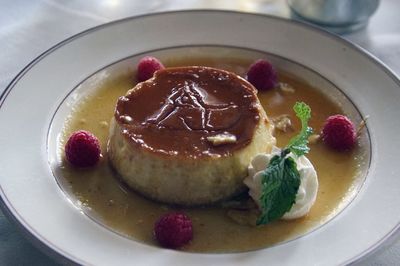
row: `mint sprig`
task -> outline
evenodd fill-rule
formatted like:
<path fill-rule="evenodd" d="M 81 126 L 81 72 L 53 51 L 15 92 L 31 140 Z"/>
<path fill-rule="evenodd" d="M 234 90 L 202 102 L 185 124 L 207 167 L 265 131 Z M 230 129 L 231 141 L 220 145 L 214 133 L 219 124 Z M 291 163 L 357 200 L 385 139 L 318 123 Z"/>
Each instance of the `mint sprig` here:
<path fill-rule="evenodd" d="M 285 213 L 289 211 L 295 202 L 296 195 L 300 185 L 300 177 L 295 160 L 291 157 L 286 156 L 291 152 L 297 156 L 301 156 L 309 152 L 308 142 L 308 138 L 312 133 L 312 128 L 308 126 L 308 122 L 311 117 L 311 110 L 309 106 L 302 102 L 297 102 L 293 108 L 297 117 L 301 120 L 302 128 L 298 135 L 291 139 L 286 147 L 282 151 L 280 155 L 276 155 L 272 157 L 268 166 L 264 171 L 261 181 L 262 187 L 262 191 L 260 199 L 261 203 L 261 214 L 257 221 L 257 225 L 266 224 L 282 217 Z"/>
<path fill-rule="evenodd" d="M 290 140 L 286 148 L 290 150 L 290 151 L 298 156 L 304 155 L 309 152 L 308 141 L 309 136 L 313 133 L 312 128 L 308 126 L 308 122 L 311 117 L 311 109 L 308 105 L 303 102 L 296 102 L 293 108 L 297 116 L 301 121 L 302 128 L 299 134 Z"/>

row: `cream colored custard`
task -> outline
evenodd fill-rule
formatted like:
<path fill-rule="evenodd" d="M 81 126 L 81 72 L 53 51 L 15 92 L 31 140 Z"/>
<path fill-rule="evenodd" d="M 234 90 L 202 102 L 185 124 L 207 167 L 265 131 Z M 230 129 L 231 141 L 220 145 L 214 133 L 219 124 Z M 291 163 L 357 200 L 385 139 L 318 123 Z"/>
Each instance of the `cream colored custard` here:
<path fill-rule="evenodd" d="M 135 85 L 132 81 L 133 73 L 128 73 L 114 79 L 107 80 L 96 91 L 77 106 L 65 124 L 63 135 L 62 147 L 71 132 L 81 129 L 92 131 L 99 138 L 104 157 L 96 167 L 88 169 L 74 169 L 64 161 L 59 178 L 63 181 L 64 188 L 84 211 L 100 223 L 115 231 L 132 239 L 153 245 L 158 245 L 153 237 L 153 224 L 161 215 L 174 210 L 185 211 L 193 220 L 194 236 L 192 241 L 182 249 L 193 252 L 236 252 L 263 248 L 298 237 L 318 227 L 337 214 L 348 202 L 354 193 L 359 169 L 357 165 L 363 161 L 358 148 L 348 153 L 334 152 L 321 143 L 310 145 L 311 151 L 307 156 L 314 166 L 318 174 L 319 184 L 317 199 L 310 212 L 303 218 L 287 221 L 279 220 L 265 226 L 255 227 L 238 224 L 227 215 L 228 210 L 217 205 L 205 208 L 176 208 L 149 200 L 130 190 L 119 180 L 117 175 L 111 170 L 106 153 L 110 119 L 113 115 L 116 100 Z M 326 97 L 299 78 L 280 72 L 279 80 L 290 85 L 294 90 L 273 90 L 257 94 L 270 119 L 288 113 L 294 129 L 286 132 L 276 130 L 277 146 L 284 147 L 290 138 L 300 130 L 299 122 L 291 111 L 295 101 L 304 101 L 312 108 L 310 124 L 316 132 L 320 130 L 325 119 L 330 115 L 342 112 L 340 108 Z M 257 58 L 241 59 L 186 58 L 174 59 L 162 60 L 166 66 L 202 65 L 225 69 L 243 76 L 246 69 Z M 240 214 L 241 210 L 233 210 Z"/>
<path fill-rule="evenodd" d="M 247 174 L 247 168 L 250 161 L 256 154 L 270 151 L 276 140 L 272 135 L 272 125 L 258 99 L 256 89 L 246 80 L 231 72 L 210 67 L 189 66 L 169 68 L 157 71 L 151 79 L 138 84 L 125 95 L 118 99 L 110 128 L 110 134 L 108 146 L 108 157 L 113 167 L 119 174 L 122 180 L 134 190 L 150 198 L 164 203 L 195 206 L 215 203 L 243 192 L 245 188 L 243 181 Z M 217 144 L 223 140 L 223 145 Z"/>

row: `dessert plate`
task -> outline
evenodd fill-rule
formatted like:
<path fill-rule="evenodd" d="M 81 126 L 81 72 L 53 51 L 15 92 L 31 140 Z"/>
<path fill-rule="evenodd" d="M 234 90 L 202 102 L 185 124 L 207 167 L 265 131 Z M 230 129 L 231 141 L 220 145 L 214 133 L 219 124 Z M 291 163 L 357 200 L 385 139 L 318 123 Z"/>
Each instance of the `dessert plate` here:
<path fill-rule="evenodd" d="M 168 264 L 173 265 L 257 265 L 274 262 L 283 265 L 334 265 L 351 263 L 368 254 L 398 231 L 400 219 L 399 201 L 400 171 L 395 162 L 397 153 L 400 110 L 396 107 L 400 98 L 400 80 L 379 61 L 361 49 L 335 36 L 300 23 L 270 16 L 226 11 L 179 11 L 133 17 L 100 26 L 71 37 L 47 51 L 32 62 L 9 85 L 0 100 L 0 122 L 3 126 L 0 135 L 0 170 L 1 184 L 0 191 L 3 209 L 36 243 L 61 259 L 79 264 L 106 265 L 129 265 L 136 262 L 148 265 Z M 112 64 L 131 57 L 168 48 L 202 46 L 234 47 L 264 52 L 308 68 L 336 85 L 347 96 L 362 115 L 369 115 L 368 124 L 371 163 L 365 181 L 354 200 L 336 217 L 316 230 L 300 238 L 268 248 L 249 252 L 226 254 L 206 254 L 188 253 L 149 246 L 124 237 L 95 222 L 81 211 L 62 190 L 53 175 L 51 167 L 58 135 L 48 128 L 60 127 L 61 120 L 54 120 L 56 112 L 68 109 L 68 101 L 58 110 L 66 98 L 81 97 L 71 91 L 94 73 Z"/>

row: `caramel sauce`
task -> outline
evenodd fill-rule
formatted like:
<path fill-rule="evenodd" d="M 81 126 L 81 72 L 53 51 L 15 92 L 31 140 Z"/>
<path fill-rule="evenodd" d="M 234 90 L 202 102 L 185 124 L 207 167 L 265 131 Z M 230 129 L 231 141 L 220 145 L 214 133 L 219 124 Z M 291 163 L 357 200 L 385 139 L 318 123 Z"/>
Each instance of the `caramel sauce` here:
<path fill-rule="evenodd" d="M 157 246 L 153 236 L 153 225 L 160 216 L 177 208 L 151 201 L 131 191 L 118 181 L 107 160 L 106 147 L 108 136 L 108 122 L 113 115 L 116 100 L 133 87 L 132 80 L 133 72 L 108 80 L 78 106 L 66 122 L 61 147 L 72 132 L 79 129 L 90 130 L 99 138 L 104 157 L 96 167 L 88 169 L 74 169 L 63 161 L 60 176 L 57 177 L 70 198 L 89 216 L 114 231 L 138 241 Z M 359 164 L 363 162 L 359 148 L 347 153 L 339 153 L 326 148 L 322 142 L 310 145 L 311 151 L 307 156 L 313 164 L 318 174 L 319 186 L 317 200 L 308 215 L 299 219 L 288 221 L 276 221 L 265 226 L 255 227 L 240 225 L 231 220 L 226 214 L 227 210 L 218 206 L 203 208 L 187 208 L 177 209 L 187 213 L 192 218 L 194 229 L 194 237 L 192 242 L 185 246 L 183 250 L 194 252 L 238 252 L 263 248 L 296 238 L 319 227 L 336 215 L 347 205 L 357 191 L 356 186 L 359 179 Z M 277 146 L 284 146 L 293 135 L 301 128 L 292 110 L 293 104 L 297 101 L 305 101 L 312 109 L 312 118 L 310 123 L 316 132 L 320 130 L 325 119 L 330 115 L 343 112 L 339 106 L 301 79 L 280 71 L 279 80 L 290 85 L 294 90 L 293 94 L 276 89 L 258 93 L 258 97 L 270 118 L 287 113 L 293 124 L 293 130 L 285 133 L 276 130 Z M 216 60 L 212 58 L 183 58 L 163 59 L 164 65 L 173 66 L 201 65 L 225 69 L 243 76 L 246 69 L 256 58 L 226 58 Z"/>
<path fill-rule="evenodd" d="M 233 73 L 213 68 L 193 66 L 195 67 L 176 67 L 157 71 L 153 78 L 136 86 L 125 96 L 120 97 L 116 105 L 115 119 L 120 124 L 122 132 L 131 144 L 139 146 L 144 149 L 152 152 L 188 158 L 211 157 L 217 155 L 230 155 L 232 151 L 239 149 L 251 142 L 255 127 L 259 119 L 259 105 L 254 87 L 245 80 Z M 229 134 L 236 137 L 236 141 L 222 145 L 214 145 L 206 138 L 220 134 Z"/>

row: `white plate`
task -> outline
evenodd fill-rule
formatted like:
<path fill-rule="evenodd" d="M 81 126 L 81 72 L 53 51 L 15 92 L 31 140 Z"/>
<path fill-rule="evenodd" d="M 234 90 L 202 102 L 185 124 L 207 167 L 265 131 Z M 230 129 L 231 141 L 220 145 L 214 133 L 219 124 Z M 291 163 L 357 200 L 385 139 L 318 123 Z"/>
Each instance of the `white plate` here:
<path fill-rule="evenodd" d="M 383 65 L 367 53 L 337 37 L 296 22 L 262 15 L 220 11 L 184 11 L 157 14 L 125 19 L 88 30 L 57 45 L 32 62 L 13 80 L 0 100 L 0 121 L 2 128 L 0 135 L 0 158 L 1 196 L 4 210 L 39 244 L 55 252 L 67 260 L 82 264 L 109 265 L 130 265 L 137 262 L 146 265 L 168 264 L 173 265 L 256 265 L 276 263 L 288 265 L 311 264 L 320 265 L 341 264 L 353 262 L 368 253 L 397 231 L 400 220 L 400 192 L 400 171 L 396 164 L 399 140 L 397 134 L 400 130 L 400 111 L 396 106 L 400 99 L 400 81 Z M 53 164 L 57 133 L 48 129 L 60 128 L 60 119 L 52 121 L 67 104 L 61 105 L 74 88 L 88 77 L 114 62 L 136 55 L 160 49 L 194 45 L 211 45 L 247 48 L 276 55 L 297 63 L 315 71 L 342 90 L 363 115 L 369 114 L 368 126 L 371 144 L 371 163 L 366 180 L 355 198 L 348 207 L 328 223 L 311 233 L 292 241 L 257 251 L 233 254 L 195 254 L 163 249 L 142 244 L 114 233 L 81 213 L 60 188 L 49 167 Z"/>

